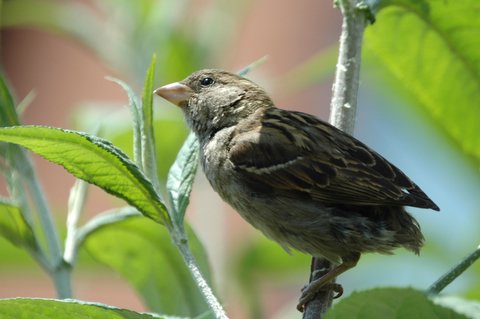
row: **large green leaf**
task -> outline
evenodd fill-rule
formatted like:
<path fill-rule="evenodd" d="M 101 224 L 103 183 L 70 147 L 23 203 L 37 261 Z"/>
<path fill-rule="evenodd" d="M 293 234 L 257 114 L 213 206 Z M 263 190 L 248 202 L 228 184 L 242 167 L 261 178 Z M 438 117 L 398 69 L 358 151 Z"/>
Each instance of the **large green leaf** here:
<path fill-rule="evenodd" d="M 381 65 L 387 70 L 396 88 L 406 93 L 450 138 L 463 152 L 473 159 L 475 165 L 480 168 L 480 18 L 480 2 L 476 0 L 450 1 L 426 0 L 392 0 L 384 2 L 385 7 L 379 13 L 375 24 L 367 28 L 365 35 L 366 60 L 372 65 Z"/>
<path fill-rule="evenodd" d="M 24 247 L 30 250 L 37 250 L 38 248 L 32 229 L 26 221 L 19 208 L 13 204 L 5 200 L 0 199 L 0 235 L 5 238 L 13 244 L 20 247 Z"/>
<path fill-rule="evenodd" d="M 6 299 L 0 300 L 0 319 L 49 319 L 53 318 L 58 319 L 121 319 L 167 319 L 170 317 L 143 313 L 143 314 L 98 303 L 90 303 L 81 301 L 71 300 L 37 299 L 29 298 L 18 298 L 14 299 Z"/>
<path fill-rule="evenodd" d="M 344 299 L 334 306 L 332 310 L 327 313 L 326 319 L 384 319 L 388 318 L 405 319 L 429 319 L 433 318 L 440 319 L 468 319 L 463 315 L 459 314 L 451 310 L 435 304 L 421 292 L 408 288 L 379 288 L 355 293 Z"/>
<path fill-rule="evenodd" d="M 77 177 L 100 187 L 106 191 L 125 200 L 136 208 L 146 216 L 160 223 L 171 223 L 164 205 L 148 180 L 133 162 L 122 152 L 111 143 L 103 139 L 83 133 L 55 128 L 38 126 L 19 126 L 17 127 L 0 128 L 0 141 L 15 143 L 27 148 L 53 162 L 60 165 Z"/>
<path fill-rule="evenodd" d="M 187 206 L 188 206 L 190 194 L 194 180 L 198 164 L 199 146 L 198 141 L 194 134 L 191 132 L 178 154 L 176 159 L 169 172 L 167 183 L 167 188 L 170 198 L 174 215 L 173 218 L 178 226 L 183 224 L 183 220 Z"/>
<path fill-rule="evenodd" d="M 137 216 L 98 227 L 86 237 L 83 247 L 97 260 L 109 266 L 124 276 L 139 293 L 146 305 L 153 311 L 180 316 L 195 316 L 209 311 L 182 258 L 173 244 L 166 228 L 160 226 L 141 216 Z M 203 248 L 193 232 L 189 231 L 189 238 L 190 246 L 199 264 L 202 274 L 207 275 L 207 280 L 211 283 L 207 257 Z"/>

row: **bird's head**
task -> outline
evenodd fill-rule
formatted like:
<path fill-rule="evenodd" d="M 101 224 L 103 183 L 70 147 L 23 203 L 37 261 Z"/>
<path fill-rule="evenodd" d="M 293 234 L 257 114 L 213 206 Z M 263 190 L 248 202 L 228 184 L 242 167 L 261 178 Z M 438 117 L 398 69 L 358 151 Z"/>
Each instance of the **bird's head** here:
<path fill-rule="evenodd" d="M 208 137 L 222 129 L 237 124 L 240 120 L 245 118 L 252 114 L 259 109 L 264 108 L 272 107 L 273 103 L 264 90 L 258 85 L 247 79 L 235 74 L 220 70 L 207 69 L 195 72 L 182 81 L 169 84 L 156 89 L 154 93 L 177 105 L 184 111 L 188 123 L 190 127 L 200 138 L 204 137 Z"/>

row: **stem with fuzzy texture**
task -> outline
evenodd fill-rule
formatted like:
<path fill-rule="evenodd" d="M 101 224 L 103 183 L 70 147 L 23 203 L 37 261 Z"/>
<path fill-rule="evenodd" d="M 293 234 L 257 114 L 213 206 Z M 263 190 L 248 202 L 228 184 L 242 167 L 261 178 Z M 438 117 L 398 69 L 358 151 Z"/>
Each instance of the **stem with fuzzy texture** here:
<path fill-rule="evenodd" d="M 343 16 L 342 29 L 340 39 L 339 55 L 337 64 L 335 77 L 331 102 L 331 112 L 329 122 L 338 128 L 352 135 L 353 133 L 356 115 L 357 97 L 361 59 L 361 51 L 363 36 L 363 32 L 368 22 L 367 9 L 359 0 L 339 0 L 338 4 Z M 319 292 L 314 299 L 309 302 L 305 307 L 303 319 L 319 319 L 329 309 L 332 303 L 333 295 L 333 291 L 329 290 Z M 330 262 L 321 258 L 313 258 L 312 265 L 311 281 L 321 277 L 327 273 L 332 267 Z"/>
<path fill-rule="evenodd" d="M 73 266 L 77 253 L 77 246 L 76 241 L 78 229 L 78 223 L 84 209 L 87 193 L 88 183 L 82 180 L 77 179 L 74 185 L 71 190 L 68 204 L 67 227 L 67 233 L 65 242 L 65 246 L 63 258 L 64 258 L 65 262 Z"/>
<path fill-rule="evenodd" d="M 37 178 L 32 167 L 31 171 L 31 175 L 26 181 L 32 195 L 32 198 L 38 210 L 40 222 L 50 254 L 49 258 L 50 264 L 49 274 L 53 280 L 59 299 L 72 298 L 70 267 L 64 262 L 61 249 L 61 246 L 57 231 L 54 225 L 51 214 L 42 190 Z"/>
<path fill-rule="evenodd" d="M 195 259 L 188 245 L 188 241 L 185 234 L 184 230 L 175 225 L 170 231 L 174 244 L 176 245 L 186 264 L 193 278 L 206 302 L 214 314 L 215 318 L 220 319 L 228 319 L 228 318 L 223 308 L 210 287 L 207 283 L 201 272 Z"/>

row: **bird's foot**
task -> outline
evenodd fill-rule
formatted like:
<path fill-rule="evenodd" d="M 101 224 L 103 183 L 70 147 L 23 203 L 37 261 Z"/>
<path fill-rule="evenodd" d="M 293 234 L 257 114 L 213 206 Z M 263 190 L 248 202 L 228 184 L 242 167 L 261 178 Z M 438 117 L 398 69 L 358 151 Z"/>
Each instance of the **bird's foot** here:
<path fill-rule="evenodd" d="M 331 290 L 335 293 L 333 297 L 335 299 L 341 297 L 343 294 L 343 288 L 340 284 L 336 283 L 329 283 L 318 285 L 316 281 L 314 281 L 302 288 L 302 294 L 297 305 L 297 311 L 303 312 L 307 303 L 313 299 L 318 292 L 323 291 L 327 291 Z"/>

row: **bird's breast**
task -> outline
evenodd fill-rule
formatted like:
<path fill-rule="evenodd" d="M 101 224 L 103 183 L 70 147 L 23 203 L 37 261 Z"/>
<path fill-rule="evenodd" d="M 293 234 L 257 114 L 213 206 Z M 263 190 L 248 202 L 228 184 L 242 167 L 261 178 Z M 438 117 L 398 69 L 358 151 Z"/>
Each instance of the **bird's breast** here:
<path fill-rule="evenodd" d="M 228 146 L 233 129 L 234 128 L 226 128 L 219 131 L 211 138 L 204 142 L 201 142 L 201 148 L 200 157 L 202 168 L 213 189 L 223 197 L 227 193 L 227 189 L 232 181 L 232 174 L 234 174 L 233 167 L 230 167 L 228 159 Z"/>

